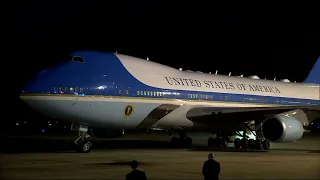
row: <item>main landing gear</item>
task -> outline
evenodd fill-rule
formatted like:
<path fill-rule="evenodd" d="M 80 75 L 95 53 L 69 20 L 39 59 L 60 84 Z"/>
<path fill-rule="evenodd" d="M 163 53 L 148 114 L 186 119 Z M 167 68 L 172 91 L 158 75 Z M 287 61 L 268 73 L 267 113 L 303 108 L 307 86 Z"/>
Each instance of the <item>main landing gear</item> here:
<path fill-rule="evenodd" d="M 234 140 L 234 144 L 235 148 L 240 149 L 259 150 L 263 150 L 267 151 L 270 150 L 270 142 L 262 137 L 262 135 L 258 136 L 250 127 L 250 122 L 249 122 L 245 124 L 247 129 L 251 131 L 251 132 L 256 138 L 256 140 L 253 139 L 248 137 L 246 131 L 247 130 L 244 130 L 242 135 L 239 133 L 240 132 L 236 132 L 237 135 L 241 137 L 242 136 L 242 138 L 243 139 L 237 138 Z M 260 129 L 258 128 L 257 127 L 258 125 L 256 124 L 256 129 Z M 261 130 L 257 130 L 258 133 Z"/>
<path fill-rule="evenodd" d="M 216 138 L 210 137 L 208 140 L 208 145 L 209 147 L 213 147 L 226 148 L 228 146 L 228 142 L 229 138 L 226 138 L 217 134 L 217 137 Z"/>
<path fill-rule="evenodd" d="M 270 148 L 270 143 L 269 141 L 264 139 L 261 134 L 258 136 L 250 127 L 250 122 L 249 122 L 245 124 L 246 129 L 250 130 L 252 134 L 257 138 L 255 139 L 249 138 L 247 135 L 246 130 L 241 134 L 237 130 L 236 135 L 243 138 L 237 138 L 233 141 L 235 149 L 254 150 L 263 150 L 268 151 Z M 208 142 L 208 146 L 210 147 L 214 147 L 225 148 L 228 146 L 228 142 L 231 142 L 230 137 L 226 136 L 225 136 L 222 132 L 218 133 L 216 138 L 209 137 Z"/>
<path fill-rule="evenodd" d="M 179 134 L 179 138 L 175 137 L 172 137 L 171 140 L 171 145 L 174 147 L 181 147 L 188 148 L 192 147 L 192 138 L 185 135 L 187 134 L 184 132 L 180 132 Z"/>
<path fill-rule="evenodd" d="M 235 149 L 255 150 L 269 150 L 270 148 L 270 142 L 266 140 L 260 139 L 255 139 L 257 140 L 251 139 L 249 139 L 244 130 L 243 136 L 239 132 L 235 133 L 239 136 L 242 136 L 242 138 L 243 139 L 237 138 L 233 141 Z M 229 138 L 227 137 L 219 136 L 219 135 L 215 138 L 210 137 L 208 140 L 208 146 L 210 147 L 227 148 L 228 146 Z"/>
<path fill-rule="evenodd" d="M 76 125 L 72 124 L 71 126 L 71 130 L 76 131 L 78 131 L 78 136 L 79 136 L 74 142 L 76 145 L 76 150 L 77 152 L 86 153 L 90 152 L 92 148 L 92 145 L 90 141 L 88 141 L 88 138 L 91 136 L 87 133 L 88 131 L 88 126 L 80 125 Z"/>
<path fill-rule="evenodd" d="M 237 137 L 234 141 L 234 144 L 235 148 L 240 149 L 258 150 L 269 150 L 270 148 L 270 142 L 267 140 L 257 138 L 256 140 L 252 139 L 248 139 L 250 138 L 246 135 L 246 131 L 243 131 L 243 135 L 241 135 L 238 131 L 237 134 L 238 136 L 242 136 L 242 139 L 238 138 Z M 257 137 L 255 133 L 252 130 L 251 132 Z"/>

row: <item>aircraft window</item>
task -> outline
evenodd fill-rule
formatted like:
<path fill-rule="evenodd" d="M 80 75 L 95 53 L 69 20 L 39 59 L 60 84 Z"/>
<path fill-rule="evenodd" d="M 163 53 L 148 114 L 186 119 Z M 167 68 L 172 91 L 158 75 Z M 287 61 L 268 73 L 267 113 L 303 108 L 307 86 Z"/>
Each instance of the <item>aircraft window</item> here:
<path fill-rule="evenodd" d="M 129 91 L 127 89 L 126 92 L 127 96 L 129 93 Z"/>
<path fill-rule="evenodd" d="M 119 94 L 122 94 L 122 90 L 119 90 Z"/>
<path fill-rule="evenodd" d="M 59 89 L 60 92 L 63 92 L 63 88 L 61 86 Z"/>
<path fill-rule="evenodd" d="M 80 88 L 80 89 L 81 94 L 84 90 L 83 88 Z"/>
<path fill-rule="evenodd" d="M 68 87 L 65 87 L 65 92 L 68 92 Z"/>
<path fill-rule="evenodd" d="M 137 91 L 137 95 L 140 95 L 140 91 Z"/>
<path fill-rule="evenodd" d="M 83 58 L 79 56 L 73 56 L 71 60 L 71 61 L 80 62 L 84 62 Z"/>
<path fill-rule="evenodd" d="M 70 88 L 70 92 L 73 92 L 74 90 L 71 86 Z"/>
<path fill-rule="evenodd" d="M 153 92 L 155 97 L 156 96 L 157 96 L 156 92 Z"/>
<path fill-rule="evenodd" d="M 55 93 L 57 90 L 57 88 L 56 87 L 53 88 L 54 90 Z"/>
<path fill-rule="evenodd" d="M 144 91 L 144 95 L 146 95 L 146 91 Z"/>
<path fill-rule="evenodd" d="M 79 88 L 77 86 L 75 89 L 75 92 L 79 92 Z"/>

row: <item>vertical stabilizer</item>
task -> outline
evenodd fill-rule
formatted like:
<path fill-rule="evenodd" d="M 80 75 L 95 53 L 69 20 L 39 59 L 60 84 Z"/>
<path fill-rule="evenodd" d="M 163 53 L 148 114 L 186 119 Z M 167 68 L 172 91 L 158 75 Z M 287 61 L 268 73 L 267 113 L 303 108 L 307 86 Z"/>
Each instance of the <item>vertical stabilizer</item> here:
<path fill-rule="evenodd" d="M 320 84 L 320 57 L 319 57 L 316 62 L 309 74 L 307 78 L 305 79 L 304 83 L 313 83 Z"/>

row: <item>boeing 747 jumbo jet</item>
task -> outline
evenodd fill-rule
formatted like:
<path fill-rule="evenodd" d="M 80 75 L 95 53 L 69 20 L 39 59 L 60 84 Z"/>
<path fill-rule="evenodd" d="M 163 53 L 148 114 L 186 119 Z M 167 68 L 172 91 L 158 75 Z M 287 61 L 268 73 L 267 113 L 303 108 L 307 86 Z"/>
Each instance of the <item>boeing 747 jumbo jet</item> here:
<path fill-rule="evenodd" d="M 241 131 L 248 132 L 255 132 L 256 139 L 248 139 L 245 132 L 242 139 L 237 138 L 233 141 L 236 148 L 245 148 L 261 150 L 269 150 L 270 143 L 293 142 L 300 139 L 304 132 L 304 126 L 308 126 L 314 112 L 319 112 L 320 102 L 320 57 L 303 83 L 296 83 L 286 80 L 280 81 L 260 79 L 256 76 L 244 77 L 236 77 L 206 73 L 185 71 L 176 69 L 150 61 L 116 53 L 109 53 L 93 51 L 78 51 L 70 54 L 70 60 L 40 72 L 33 80 L 25 85 L 21 91 L 20 98 L 31 107 L 53 118 L 63 119 L 74 123 L 72 127 L 78 131 L 79 137 L 76 141 L 78 152 L 89 152 L 93 146 L 89 141 L 88 128 L 123 129 L 148 128 L 158 128 L 178 133 L 179 137 L 172 137 L 171 143 L 186 146 L 192 145 L 192 139 L 187 136 L 187 132 L 194 131 L 210 132 L 218 136 L 208 138 L 208 146 L 226 147 L 231 137 Z"/>

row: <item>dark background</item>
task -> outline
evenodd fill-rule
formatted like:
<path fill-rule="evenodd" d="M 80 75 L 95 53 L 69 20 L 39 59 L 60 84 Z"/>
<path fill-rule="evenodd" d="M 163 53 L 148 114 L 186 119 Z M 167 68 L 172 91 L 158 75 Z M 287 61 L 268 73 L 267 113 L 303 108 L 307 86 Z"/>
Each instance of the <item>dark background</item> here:
<path fill-rule="evenodd" d="M 151 60 L 177 68 L 182 68 L 196 71 L 213 72 L 218 69 L 220 74 L 227 74 L 231 71 L 233 75 L 257 75 L 261 78 L 272 79 L 276 77 L 280 79 L 286 78 L 292 81 L 303 81 L 311 69 L 320 54 L 319 10 L 316 2 L 312 3 L 270 0 L 272 1 L 211 1 L 206 3 L 197 1 L 176 3 L 169 1 L 61 1 L 26 1 L 16 2 L 13 12 L 15 19 L 13 40 L 15 53 L 11 55 L 10 62 L 16 71 L 10 80 L 14 84 L 9 87 L 16 90 L 12 92 L 13 102 L 18 102 L 17 97 L 21 85 L 38 71 L 49 66 L 58 61 L 64 61 L 67 54 L 71 51 L 85 49 L 116 52 L 121 53 Z M 11 106 L 15 108 L 24 106 L 19 103 Z"/>

